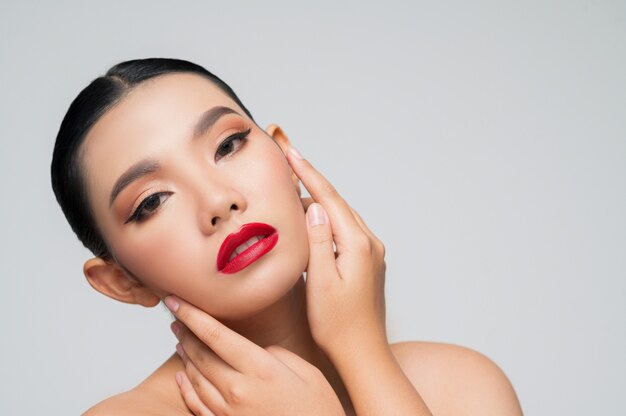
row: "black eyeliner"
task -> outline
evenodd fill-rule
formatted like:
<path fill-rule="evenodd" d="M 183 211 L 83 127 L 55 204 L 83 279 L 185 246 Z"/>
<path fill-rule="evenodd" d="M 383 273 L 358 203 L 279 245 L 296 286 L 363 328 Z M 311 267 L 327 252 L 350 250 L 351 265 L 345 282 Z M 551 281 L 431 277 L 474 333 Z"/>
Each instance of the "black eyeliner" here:
<path fill-rule="evenodd" d="M 229 157 L 233 154 L 238 152 L 246 143 L 248 139 L 248 135 L 250 134 L 251 130 L 250 128 L 247 130 L 235 133 L 229 136 L 225 139 L 218 145 L 217 150 L 221 149 L 224 145 L 238 139 L 242 140 L 242 144 L 240 148 L 233 152 L 223 156 L 221 158 L 225 157 Z"/>
<path fill-rule="evenodd" d="M 160 192 L 156 192 L 148 196 L 141 201 L 141 202 L 131 215 L 124 223 L 125 224 L 135 221 L 139 220 L 139 213 L 144 209 L 147 204 L 149 199 L 156 195 L 160 196 L 164 194 L 168 194 L 170 192 L 166 192 L 162 191 Z"/>

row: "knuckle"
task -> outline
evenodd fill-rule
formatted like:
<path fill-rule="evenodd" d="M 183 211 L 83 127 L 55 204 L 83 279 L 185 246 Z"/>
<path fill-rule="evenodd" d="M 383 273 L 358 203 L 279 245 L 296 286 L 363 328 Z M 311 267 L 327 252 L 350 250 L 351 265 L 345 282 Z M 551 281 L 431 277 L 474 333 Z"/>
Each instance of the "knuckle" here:
<path fill-rule="evenodd" d="M 384 258 L 386 254 L 386 248 L 382 241 L 378 239 L 375 239 L 374 242 L 374 249 L 376 253 L 381 257 L 379 258 Z"/>
<path fill-rule="evenodd" d="M 326 194 L 330 196 L 334 196 L 338 195 L 338 193 L 336 189 L 329 181 L 325 180 L 323 180 L 321 184 L 322 191 Z"/>
<path fill-rule="evenodd" d="M 320 183 L 319 191 L 320 199 L 323 203 L 324 200 L 335 200 L 340 197 L 340 196 L 336 188 L 328 181 L 325 180 Z"/>
<path fill-rule="evenodd" d="M 384 243 L 375 235 L 372 235 L 372 238 L 371 238 L 374 245 L 379 251 L 384 251 L 385 247 Z"/>
<path fill-rule="evenodd" d="M 210 364 L 210 360 L 209 356 L 202 351 L 198 346 L 194 346 L 194 348 L 190 351 L 191 355 L 187 354 L 191 363 L 196 367 L 196 371 L 199 372 L 206 371 L 206 369 Z"/>
<path fill-rule="evenodd" d="M 265 348 L 266 352 L 267 350 L 270 354 L 274 355 L 278 355 L 284 352 L 283 348 L 277 345 L 270 345 Z"/>
<path fill-rule="evenodd" d="M 202 329 L 200 334 L 200 338 L 208 345 L 212 345 L 216 343 L 220 340 L 221 336 L 221 330 L 218 326 L 214 325 L 208 325 Z"/>
<path fill-rule="evenodd" d="M 322 380 L 322 379 L 326 380 L 326 379 L 321 370 L 317 367 L 313 365 L 311 365 L 307 367 L 308 377 L 312 380 Z"/>
<path fill-rule="evenodd" d="M 372 250 L 372 244 L 369 238 L 364 234 L 359 234 L 354 237 L 354 238 L 352 242 L 352 245 L 357 251 L 369 254 Z"/>
<path fill-rule="evenodd" d="M 212 414 L 207 408 L 203 407 L 199 410 L 198 416 L 211 416 Z"/>
<path fill-rule="evenodd" d="M 319 230 L 322 232 L 311 232 L 309 235 L 309 239 L 312 244 L 321 245 L 328 244 L 333 241 L 332 240 L 332 234 L 326 230 Z"/>
<path fill-rule="evenodd" d="M 187 405 L 194 415 L 202 416 L 203 414 L 203 410 L 198 403 L 193 400 L 193 398 L 183 395 Z"/>
<path fill-rule="evenodd" d="M 189 317 L 189 309 L 185 306 L 187 305 L 182 304 L 176 312 L 176 318 L 181 321 L 186 323 Z"/>
<path fill-rule="evenodd" d="M 233 406 L 239 405 L 243 403 L 246 397 L 245 390 L 242 384 L 238 383 L 237 384 L 233 384 L 229 386 L 226 393 L 228 402 Z"/>
<path fill-rule="evenodd" d="M 190 377 L 188 376 L 190 382 L 193 388 L 196 392 L 199 391 L 201 391 L 201 384 L 198 378 L 196 377 Z"/>

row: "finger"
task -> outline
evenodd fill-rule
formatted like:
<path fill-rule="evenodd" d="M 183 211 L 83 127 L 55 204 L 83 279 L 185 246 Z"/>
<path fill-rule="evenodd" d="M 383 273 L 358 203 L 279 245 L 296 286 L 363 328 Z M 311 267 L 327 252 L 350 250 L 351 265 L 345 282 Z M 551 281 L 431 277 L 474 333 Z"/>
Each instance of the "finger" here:
<path fill-rule="evenodd" d="M 286 152 L 288 160 L 294 172 L 299 178 L 314 200 L 323 205 L 327 212 L 331 222 L 333 233 L 338 249 L 350 249 L 352 239 L 357 232 L 361 230 L 353 216 L 349 206 L 338 193 L 331 183 L 325 178 L 306 160 L 295 154 L 291 149 L 290 151 Z"/>
<path fill-rule="evenodd" d="M 285 348 L 277 345 L 272 345 L 264 348 L 296 375 L 303 380 L 307 380 L 307 375 L 316 370 L 314 366 L 296 354 Z"/>
<path fill-rule="evenodd" d="M 374 234 L 371 231 L 367 226 L 360 215 L 353 209 L 355 208 L 350 207 L 350 209 L 355 219 L 355 220 L 360 227 L 370 238 L 374 238 Z"/>
<path fill-rule="evenodd" d="M 224 398 L 229 392 L 229 385 L 225 385 L 221 386 L 214 383 L 212 380 L 205 378 L 198 368 L 189 360 L 185 365 L 185 372 L 195 391 L 198 396 L 205 405 L 215 413 L 222 414 L 227 402 Z M 239 382 L 237 381 L 233 380 L 233 382 Z"/>
<path fill-rule="evenodd" d="M 348 206 L 354 217 L 356 222 L 367 235 L 372 239 L 376 239 L 375 235 L 372 232 L 367 226 L 363 220 L 357 212 L 349 204 Z M 313 198 L 309 197 L 304 197 L 300 199 L 303 206 L 305 211 L 306 211 L 311 204 L 315 202 Z"/>
<path fill-rule="evenodd" d="M 358 213 L 352 208 L 351 209 L 351 210 L 355 218 L 355 219 L 361 228 L 367 235 L 370 239 L 373 242 L 382 246 L 383 244 L 369 228 Z"/>
<path fill-rule="evenodd" d="M 215 416 L 215 415 L 200 398 L 186 374 L 182 371 L 176 373 L 176 380 L 181 392 L 184 401 L 188 408 L 192 411 L 195 416 Z"/>
<path fill-rule="evenodd" d="M 365 223 L 358 213 L 352 207 L 348 205 L 352 214 L 353 214 L 355 220 L 362 230 L 372 241 L 376 242 L 382 246 L 382 243 L 369 228 Z M 304 197 L 300 199 L 305 211 L 306 211 L 310 205 L 314 202 L 313 198 L 309 197 Z"/>
<path fill-rule="evenodd" d="M 309 197 L 303 197 L 302 199 L 301 197 L 301 202 L 305 211 L 307 210 L 310 205 L 310 204 L 314 202 L 313 198 Z"/>
<path fill-rule="evenodd" d="M 265 350 L 241 335 L 233 331 L 203 311 L 177 297 L 169 295 L 163 300 L 170 311 L 203 343 L 226 363 L 241 373 L 246 373 L 262 371 L 271 365 L 271 358 Z"/>
<path fill-rule="evenodd" d="M 307 268 L 307 285 L 315 285 L 320 288 L 326 285 L 338 276 L 335 259 L 335 254 L 333 248 L 333 237 L 331 228 L 328 217 L 323 207 L 317 203 L 312 203 L 306 213 L 309 248 L 309 262 Z"/>
<path fill-rule="evenodd" d="M 184 327 L 176 331 L 179 339 L 182 350 L 177 346 L 177 350 L 186 365 L 189 360 L 201 373 L 201 374 L 222 390 L 226 386 L 230 385 L 239 373 L 219 357 L 197 338 L 192 332 L 185 328 L 182 324 L 175 322 L 179 327 Z"/>

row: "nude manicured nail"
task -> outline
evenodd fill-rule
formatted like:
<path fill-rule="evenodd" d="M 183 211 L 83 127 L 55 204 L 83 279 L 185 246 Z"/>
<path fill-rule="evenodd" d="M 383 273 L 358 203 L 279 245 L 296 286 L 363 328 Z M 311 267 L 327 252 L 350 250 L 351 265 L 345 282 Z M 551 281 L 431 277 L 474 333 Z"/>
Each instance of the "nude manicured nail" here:
<path fill-rule="evenodd" d="M 290 147 L 289 151 L 290 151 L 292 155 L 298 159 L 302 160 L 303 158 L 303 157 L 297 149 L 293 147 Z"/>
<path fill-rule="evenodd" d="M 322 225 L 326 223 L 326 217 L 323 208 L 317 203 L 312 203 L 309 207 L 307 212 L 307 216 L 308 222 L 310 226 Z"/>
<path fill-rule="evenodd" d="M 179 387 L 182 386 L 182 376 L 181 372 L 177 372 L 175 376 L 176 381 Z"/>
<path fill-rule="evenodd" d="M 179 356 L 182 358 L 184 357 L 184 350 L 181 344 L 179 342 L 176 346 L 176 350 Z"/>
<path fill-rule="evenodd" d="M 169 296 L 164 299 L 164 302 L 170 311 L 174 313 L 177 312 L 178 309 L 180 305 L 177 299 L 173 296 Z"/>
<path fill-rule="evenodd" d="M 180 330 L 180 326 L 175 320 L 170 326 L 171 329 L 174 334 L 177 338 L 179 338 Z"/>

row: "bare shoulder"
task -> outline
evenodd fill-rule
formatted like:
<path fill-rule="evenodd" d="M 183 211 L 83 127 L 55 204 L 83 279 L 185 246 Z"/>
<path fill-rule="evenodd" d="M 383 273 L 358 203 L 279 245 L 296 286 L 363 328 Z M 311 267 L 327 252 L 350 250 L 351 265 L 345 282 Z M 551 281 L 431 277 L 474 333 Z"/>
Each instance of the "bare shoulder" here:
<path fill-rule="evenodd" d="M 482 354 L 467 348 L 449 344 L 426 342 L 404 342 L 391 345 L 391 349 L 403 370 L 421 395 L 434 415 L 521 415 L 522 411 L 513 387 L 504 373 L 494 362 Z"/>
<path fill-rule="evenodd" d="M 124 416 L 133 414 L 134 415 L 141 415 L 145 414 L 138 407 L 134 397 L 135 395 L 131 390 L 111 397 L 95 405 L 86 411 L 82 416 L 100 416 L 117 415 Z"/>
<path fill-rule="evenodd" d="M 138 388 L 113 396 L 97 404 L 86 411 L 82 416 L 148 416 L 189 414 L 180 411 L 163 400 L 154 392 L 147 389 Z"/>
<path fill-rule="evenodd" d="M 161 415 L 166 416 L 191 415 L 184 403 L 174 380 L 174 375 L 182 364 L 175 354 L 162 365 L 146 379 L 134 388 L 128 391 L 111 397 L 97 404 L 86 411 L 82 416 L 157 416 Z"/>

